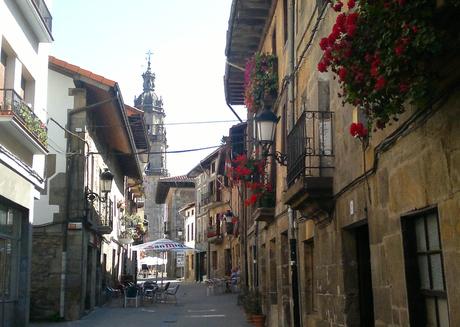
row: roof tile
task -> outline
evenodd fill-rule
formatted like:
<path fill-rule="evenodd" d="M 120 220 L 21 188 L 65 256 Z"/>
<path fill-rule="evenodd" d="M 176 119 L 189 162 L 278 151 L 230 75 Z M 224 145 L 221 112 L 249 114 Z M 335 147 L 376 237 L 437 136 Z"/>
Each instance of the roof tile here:
<path fill-rule="evenodd" d="M 78 74 L 105 85 L 110 87 L 114 87 L 116 83 L 115 81 L 111 80 L 75 65 L 69 63 L 65 61 L 59 59 L 53 56 L 49 56 L 49 63 L 59 67 L 73 74 Z"/>

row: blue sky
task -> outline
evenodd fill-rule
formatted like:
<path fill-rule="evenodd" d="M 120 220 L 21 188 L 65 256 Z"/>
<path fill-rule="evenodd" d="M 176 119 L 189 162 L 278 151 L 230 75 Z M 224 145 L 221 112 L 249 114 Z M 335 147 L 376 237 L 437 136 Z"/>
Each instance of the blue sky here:
<path fill-rule="evenodd" d="M 152 68 L 156 75 L 156 92 L 163 97 L 167 123 L 191 121 L 234 120 L 234 116 L 225 104 L 223 81 L 225 65 L 225 46 L 231 0 L 134 0 L 130 1 L 114 0 L 53 0 L 52 5 L 54 42 L 52 46 L 51 54 L 61 59 L 116 81 L 120 84 L 125 103 L 132 105 L 134 96 L 142 92 L 142 73 L 146 68 L 145 53 L 149 50 L 153 51 Z M 233 123 L 218 123 L 220 124 L 167 126 L 169 150 L 174 150 L 218 145 L 223 135 L 228 135 L 228 129 Z M 185 174 L 212 150 L 186 154 L 169 154 L 167 160 L 171 175 Z M 244 117 L 244 109 L 239 109 L 240 116 Z"/>

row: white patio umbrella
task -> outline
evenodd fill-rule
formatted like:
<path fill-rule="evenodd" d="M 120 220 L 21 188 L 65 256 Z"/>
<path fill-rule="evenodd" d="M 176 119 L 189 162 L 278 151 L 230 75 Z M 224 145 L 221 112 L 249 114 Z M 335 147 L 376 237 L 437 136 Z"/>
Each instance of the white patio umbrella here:
<path fill-rule="evenodd" d="M 159 239 L 157 240 L 156 240 L 137 245 L 132 247 L 133 250 L 156 251 L 163 252 L 178 251 L 195 250 L 181 243 L 168 239 Z"/>
<path fill-rule="evenodd" d="M 195 249 L 188 247 L 181 243 L 168 239 L 160 239 L 156 240 L 137 245 L 132 247 L 132 250 L 141 251 L 155 251 L 164 253 L 167 252 L 180 252 L 184 251 L 191 250 L 195 251 Z M 163 274 L 160 282 L 163 283 Z"/>

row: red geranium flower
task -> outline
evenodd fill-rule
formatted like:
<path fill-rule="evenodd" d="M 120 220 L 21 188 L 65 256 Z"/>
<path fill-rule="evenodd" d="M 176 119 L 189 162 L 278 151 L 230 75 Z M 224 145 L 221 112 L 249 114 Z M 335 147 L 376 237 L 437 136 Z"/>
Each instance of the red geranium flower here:
<path fill-rule="evenodd" d="M 384 77 L 383 76 L 379 76 L 376 81 L 374 89 L 377 91 L 381 90 L 386 85 L 386 81 Z"/>
<path fill-rule="evenodd" d="M 323 72 L 327 72 L 327 66 L 323 60 L 319 62 L 317 67 L 318 69 L 318 71 Z"/>
<path fill-rule="evenodd" d="M 340 12 L 343 6 L 343 3 L 340 1 L 338 1 L 334 6 L 333 4 L 333 8 L 336 12 Z"/>
<path fill-rule="evenodd" d="M 347 4 L 348 8 L 350 9 L 354 8 L 356 3 L 355 0 L 349 0 Z"/>
<path fill-rule="evenodd" d="M 324 51 L 325 49 L 329 47 L 329 43 L 328 38 L 324 37 L 325 38 L 322 38 L 319 44 L 320 44 L 320 48 Z"/>
<path fill-rule="evenodd" d="M 407 83 L 401 82 L 399 85 L 399 89 L 401 93 L 407 93 L 409 89 L 409 85 Z"/>
<path fill-rule="evenodd" d="M 338 73 L 340 81 L 344 81 L 347 75 L 347 70 L 344 66 L 340 67 Z"/>
<path fill-rule="evenodd" d="M 365 137 L 368 135 L 368 131 L 361 122 L 357 122 L 359 123 L 352 123 L 350 127 L 350 134 L 354 137 L 364 138 Z"/>

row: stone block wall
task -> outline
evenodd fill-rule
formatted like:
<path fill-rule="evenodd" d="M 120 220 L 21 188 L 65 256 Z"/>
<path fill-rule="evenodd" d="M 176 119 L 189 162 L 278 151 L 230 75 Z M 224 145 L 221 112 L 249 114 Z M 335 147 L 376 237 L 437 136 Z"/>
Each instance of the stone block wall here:
<path fill-rule="evenodd" d="M 31 295 L 30 314 L 31 320 L 37 320 L 48 319 L 59 316 L 60 287 L 63 239 L 62 234 L 62 225 L 58 224 L 52 224 L 33 228 L 32 247 L 32 254 L 31 259 L 32 263 L 31 280 Z"/>

